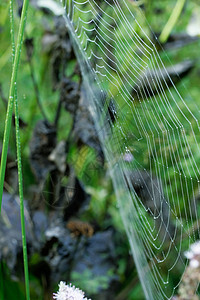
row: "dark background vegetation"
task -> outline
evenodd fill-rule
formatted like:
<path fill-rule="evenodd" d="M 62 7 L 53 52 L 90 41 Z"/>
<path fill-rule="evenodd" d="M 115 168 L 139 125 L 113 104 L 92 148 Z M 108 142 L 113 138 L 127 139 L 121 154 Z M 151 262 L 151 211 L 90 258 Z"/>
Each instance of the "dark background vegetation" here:
<path fill-rule="evenodd" d="M 31 295 L 31 299 L 50 299 L 60 280 L 71 282 L 85 291 L 86 295 L 94 299 L 114 299 L 119 300 L 144 299 L 134 263 L 130 254 L 128 241 L 121 221 L 106 164 L 93 122 L 84 101 L 85 96 L 79 67 L 63 20 L 46 10 L 40 10 L 32 0 L 29 10 L 18 78 L 18 94 L 20 118 L 24 184 L 24 192 L 26 200 L 26 215 Z M 0 256 L 2 267 L 0 282 L 6 299 L 25 299 L 23 281 L 23 265 L 21 243 L 21 231 L 19 221 L 19 203 L 17 195 L 17 180 L 15 134 L 13 125 L 11 133 L 9 152 L 6 173 L 5 190 L 3 198 L 3 207 L 0 232 Z M 164 48 L 172 64 L 190 59 L 191 63 L 190 72 L 177 84 L 182 93 L 183 97 L 189 94 L 195 101 L 199 101 L 199 87 L 200 65 L 199 55 L 200 43 L 197 37 L 192 37 L 186 33 L 187 26 L 194 17 L 194 12 L 198 13 L 198 1 L 192 0 L 186 2 L 182 13 L 167 42 L 158 48 L 162 57 Z M 2 141 L 11 71 L 11 49 L 9 19 L 9 1 L 3 0 L 0 4 L 0 133 Z M 157 37 L 165 25 L 175 4 L 174 0 L 137 1 Z M 21 2 L 15 2 L 15 26 L 17 35 Z M 142 25 L 146 27 L 142 15 L 138 14 Z M 156 38 L 147 27 L 151 39 Z"/>

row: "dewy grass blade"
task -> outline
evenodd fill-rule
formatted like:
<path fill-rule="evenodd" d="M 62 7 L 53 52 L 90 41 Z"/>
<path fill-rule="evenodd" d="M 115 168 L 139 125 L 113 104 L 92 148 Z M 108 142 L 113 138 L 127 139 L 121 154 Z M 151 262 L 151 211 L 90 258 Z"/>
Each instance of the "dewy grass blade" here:
<path fill-rule="evenodd" d="M 18 167 L 18 179 L 19 187 L 20 207 L 21 223 L 22 241 L 23 249 L 24 269 L 25 279 L 26 295 L 26 299 L 30 299 L 29 281 L 28 262 L 27 252 L 26 239 L 25 220 L 24 215 L 24 211 L 23 190 L 23 177 L 22 172 L 21 151 L 21 145 L 20 141 L 19 122 L 18 104 L 17 95 L 17 87 L 15 83 L 14 92 L 14 96 L 15 116 L 16 138 L 17 157 Z M 14 25 L 13 4 L 13 0 L 11 0 L 10 3 L 10 17 L 11 31 L 12 53 L 12 61 L 14 67 L 15 49 L 14 29 Z"/>
<path fill-rule="evenodd" d="M 18 35 L 17 42 L 16 52 L 15 54 L 13 67 L 12 71 L 11 82 L 10 86 L 8 104 L 7 111 L 4 134 L 2 150 L 1 162 L 0 171 L 0 214 L 1 212 L 1 208 L 3 192 L 3 188 L 5 175 L 6 162 L 7 158 L 8 147 L 10 132 L 12 119 L 12 115 L 14 102 L 14 93 L 15 85 L 17 77 L 18 68 L 20 57 L 23 38 L 24 31 L 26 20 L 27 13 L 29 2 L 29 0 L 24 0 L 23 5 Z"/>
<path fill-rule="evenodd" d="M 173 10 L 171 15 L 160 35 L 159 39 L 161 43 L 165 43 L 169 37 L 170 34 L 177 21 L 180 16 L 186 1 L 187 0 L 177 0 L 177 2 Z"/>
<path fill-rule="evenodd" d="M 10 0 L 10 19 L 11 31 L 12 53 L 12 59 L 13 69 L 12 74 L 10 91 L 8 107 L 6 122 L 3 147 L 4 153 L 2 150 L 2 158 L 0 174 L 1 174 L 0 181 L 1 189 L 1 193 L 3 193 L 3 186 L 5 171 L 5 167 L 8 147 L 8 143 L 11 124 L 12 115 L 13 107 L 13 101 L 15 108 L 15 116 L 16 138 L 18 170 L 19 193 L 20 201 L 21 226 L 22 235 L 23 252 L 24 264 L 25 281 L 26 293 L 26 299 L 29 300 L 30 298 L 29 282 L 28 265 L 27 249 L 26 244 L 26 240 L 25 221 L 24 214 L 23 191 L 23 178 L 22 174 L 21 151 L 19 125 L 18 105 L 17 96 L 17 88 L 16 83 L 17 73 L 20 55 L 22 43 L 28 5 L 28 1 L 25 1 L 22 12 L 20 25 L 17 43 L 17 50 L 15 54 L 14 26 L 13 5 L 13 0 Z M 2 203 L 2 194 L 0 200 Z"/>
<path fill-rule="evenodd" d="M 18 108 L 17 95 L 14 96 L 15 116 L 16 138 L 17 155 L 18 169 L 18 177 L 19 189 L 20 205 L 21 225 L 22 239 L 23 249 L 24 269 L 25 279 L 26 295 L 26 299 L 28 300 L 30 299 L 29 282 L 28 262 L 27 252 L 26 241 L 26 234 L 25 225 L 24 210 L 23 191 L 23 179 L 22 172 L 21 153 L 20 135 L 19 128 L 19 121 Z"/>

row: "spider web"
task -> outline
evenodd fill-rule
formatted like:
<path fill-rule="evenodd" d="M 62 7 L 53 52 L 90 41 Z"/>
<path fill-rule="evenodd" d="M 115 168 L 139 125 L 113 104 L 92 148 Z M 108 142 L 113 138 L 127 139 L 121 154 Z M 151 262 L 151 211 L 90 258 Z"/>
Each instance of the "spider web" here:
<path fill-rule="evenodd" d="M 66 12 L 64 16 L 80 64 L 89 107 L 95 123 L 108 165 L 117 197 L 119 208 L 130 243 L 132 252 L 145 295 L 146 299 L 170 299 L 181 281 L 177 282 L 177 274 L 183 275 L 187 264 L 183 254 L 190 244 L 199 239 L 199 231 L 197 201 L 200 189 L 199 178 L 199 146 L 198 142 L 199 134 L 199 109 L 192 99 L 183 99 L 173 82 L 154 44 L 137 20 L 132 1 L 119 0 L 69 0 L 61 2 Z"/>

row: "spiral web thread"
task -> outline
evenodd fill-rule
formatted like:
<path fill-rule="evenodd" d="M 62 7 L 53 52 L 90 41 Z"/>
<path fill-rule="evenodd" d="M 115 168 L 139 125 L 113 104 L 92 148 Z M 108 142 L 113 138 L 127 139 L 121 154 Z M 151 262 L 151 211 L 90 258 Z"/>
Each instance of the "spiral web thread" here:
<path fill-rule="evenodd" d="M 199 134 L 199 109 L 192 99 L 183 99 L 173 82 L 155 46 L 137 20 L 135 10 L 132 1 L 118 0 L 69 0 L 61 2 L 65 11 L 64 16 L 82 72 L 84 84 L 84 91 L 87 96 L 88 106 L 93 117 L 108 164 L 118 202 L 119 208 L 130 243 L 132 252 L 146 299 L 170 299 L 178 286 L 187 265 L 183 253 L 188 248 L 190 244 L 199 239 L 199 230 L 197 200 L 200 186 L 199 179 L 199 146 L 198 142 Z M 178 283 L 176 274 L 180 274 L 180 279 Z"/>

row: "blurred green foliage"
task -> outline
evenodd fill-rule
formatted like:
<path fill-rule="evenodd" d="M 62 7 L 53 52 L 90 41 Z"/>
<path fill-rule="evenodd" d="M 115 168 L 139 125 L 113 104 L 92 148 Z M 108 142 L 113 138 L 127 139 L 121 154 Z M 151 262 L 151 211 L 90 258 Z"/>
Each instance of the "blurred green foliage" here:
<path fill-rule="evenodd" d="M 95 219 L 102 229 L 112 227 L 119 232 L 119 237 L 123 242 L 116 251 L 120 258 L 118 262 L 118 276 L 120 277 L 121 283 L 117 300 L 143 300 L 142 290 L 132 263 L 130 270 L 128 266 L 130 258 L 128 242 L 126 238 L 122 239 L 125 235 L 124 230 L 118 210 L 109 177 L 96 161 L 96 156 L 95 151 L 87 146 L 83 146 L 80 152 L 75 146 L 71 146 L 69 153 L 68 160 L 73 163 L 76 174 L 84 183 L 87 191 L 91 196 L 91 200 L 89 210 L 83 215 L 83 219 L 91 221 Z M 35 74 L 37 81 L 43 106 L 50 121 L 54 120 L 59 96 L 57 91 L 52 90 L 51 65 L 50 56 L 43 51 L 42 40 L 45 32 L 52 31 L 54 27 L 53 18 L 49 15 L 47 15 L 30 5 L 27 21 L 27 25 L 25 37 L 33 38 L 34 42 L 33 62 Z M 21 61 L 18 76 L 18 88 L 19 110 L 20 116 L 28 126 L 21 131 L 22 142 L 25 194 L 28 198 L 28 190 L 30 185 L 34 180 L 29 163 L 29 144 L 35 124 L 42 117 L 36 101 L 36 96 L 34 91 L 25 49 L 23 48 Z M 173 64 L 189 58 L 195 60 L 195 69 L 177 85 L 180 90 L 183 97 L 188 99 L 193 98 L 195 103 L 199 103 L 199 79 L 200 61 L 199 57 L 200 39 L 198 41 L 185 45 L 180 48 L 173 48 L 160 53 L 163 60 L 166 65 Z M 1 75 L 0 82 L 5 98 L 8 97 L 9 84 L 11 73 L 11 49 L 9 19 L 9 1 L 2 0 L 0 4 L 0 67 Z M 142 2 L 144 2 L 145 8 L 144 13 L 152 31 L 156 33 L 160 33 L 167 21 L 175 4 L 175 0 L 147 0 Z M 72 273 L 72 282 L 77 284 L 81 289 L 93 293 L 97 292 L 99 287 L 106 288 L 107 286 L 108 277 L 101 277 L 92 279 L 89 272 L 80 275 L 76 273 Z M 172 32 L 178 34 L 185 31 L 192 14 L 199 5 L 198 1 L 192 0 L 187 2 L 181 16 Z M 24 299 L 23 290 L 20 283 L 10 280 L 9 276 L 3 279 L 5 283 L 4 290 L 8 299 Z M 59 133 L 58 140 L 65 138 L 71 130 L 72 120 L 70 114 L 65 111 L 60 119 L 58 133 Z M 37 279 L 32 275 L 30 279 L 32 294 L 32 299 L 40 299 L 39 295 L 42 291 Z M 148 169 L 147 152 L 141 142 L 137 147 L 141 147 L 138 151 L 137 159 Z M 0 123 L 0 135 L 2 140 L 5 118 L 5 107 L 2 101 L 0 101 L 0 110 L 1 114 Z M 136 4 L 132 4 L 135 8 L 138 20 L 144 27 L 143 29 L 149 33 L 151 32 Z M 15 150 L 14 129 L 11 133 L 10 144 L 10 151 L 15 156 Z M 16 3 L 15 12 L 15 17 L 16 35 L 19 24 L 18 7 Z M 68 76 L 75 63 L 73 60 L 66 71 Z M 127 124 L 127 137 L 132 129 L 131 122 Z M 198 164 L 200 163 L 199 153 L 197 151 L 195 158 Z M 169 168 L 169 173 L 173 176 L 173 170 Z M 89 184 L 85 175 L 90 176 Z M 141 33 L 140 29 L 136 28 L 139 34 Z M 190 107 L 195 111 L 196 107 Z M 151 104 L 148 104 L 151 110 Z M 109 214 L 109 218 L 105 217 Z M 135 146 L 133 143 L 133 150 Z M 168 190 L 169 195 L 171 191 Z"/>

